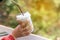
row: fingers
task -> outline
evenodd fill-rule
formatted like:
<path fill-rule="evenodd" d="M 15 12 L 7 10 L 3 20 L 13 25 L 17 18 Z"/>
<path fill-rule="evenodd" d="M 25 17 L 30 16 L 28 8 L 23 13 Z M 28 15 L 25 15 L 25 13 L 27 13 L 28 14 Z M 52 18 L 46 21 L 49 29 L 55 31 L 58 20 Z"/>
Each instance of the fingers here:
<path fill-rule="evenodd" d="M 23 22 L 20 22 L 21 27 L 24 28 L 29 24 L 29 21 L 27 20 Z"/>
<path fill-rule="evenodd" d="M 25 36 L 27 36 L 31 33 L 30 30 L 31 29 L 25 28 L 22 30 L 22 34 L 20 35 Z"/>
<path fill-rule="evenodd" d="M 26 30 L 31 31 L 31 27 L 27 26 L 24 28 L 23 27 L 23 31 L 28 31 Z"/>
<path fill-rule="evenodd" d="M 28 31 L 24 32 L 22 34 L 23 36 L 27 36 L 31 33 Z"/>
<path fill-rule="evenodd" d="M 32 29 L 30 23 L 30 21 L 28 20 L 23 21 L 23 22 L 19 20 L 19 22 L 18 20 L 19 24 L 14 30 L 12 33 L 16 38 L 19 37 L 21 37 L 26 36 L 30 34 Z"/>
<path fill-rule="evenodd" d="M 31 31 L 31 27 L 27 26 L 24 28 L 22 28 L 19 24 L 15 29 L 16 32 L 18 30 L 20 32 L 24 32 L 29 31 L 30 32 Z"/>

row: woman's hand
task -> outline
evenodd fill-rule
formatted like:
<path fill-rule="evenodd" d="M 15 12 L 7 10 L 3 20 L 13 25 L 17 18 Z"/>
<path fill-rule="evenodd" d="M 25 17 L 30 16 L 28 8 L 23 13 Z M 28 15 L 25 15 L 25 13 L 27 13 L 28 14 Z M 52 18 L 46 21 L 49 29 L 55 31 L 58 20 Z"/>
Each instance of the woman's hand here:
<path fill-rule="evenodd" d="M 31 28 L 29 25 L 28 27 L 28 23 L 30 22 L 26 21 L 24 22 L 22 22 L 13 30 L 12 35 L 16 38 L 26 36 L 30 34 L 32 29 Z"/>

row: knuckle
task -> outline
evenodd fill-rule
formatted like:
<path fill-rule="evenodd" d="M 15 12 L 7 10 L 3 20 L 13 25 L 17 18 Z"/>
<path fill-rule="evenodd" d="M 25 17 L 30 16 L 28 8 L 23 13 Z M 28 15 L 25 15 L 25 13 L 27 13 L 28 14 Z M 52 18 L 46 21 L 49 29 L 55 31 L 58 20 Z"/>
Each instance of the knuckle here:
<path fill-rule="evenodd" d="M 28 35 L 31 33 L 29 32 L 24 33 L 27 35 Z"/>

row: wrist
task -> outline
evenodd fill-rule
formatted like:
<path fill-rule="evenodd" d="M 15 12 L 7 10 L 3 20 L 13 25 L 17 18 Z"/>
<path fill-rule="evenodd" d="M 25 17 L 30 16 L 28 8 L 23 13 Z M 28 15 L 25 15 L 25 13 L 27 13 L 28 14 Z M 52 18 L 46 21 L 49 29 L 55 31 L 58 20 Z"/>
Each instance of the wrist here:
<path fill-rule="evenodd" d="M 11 34 L 14 38 L 15 39 L 19 37 L 22 37 L 21 33 L 20 35 L 13 33 Z"/>
<path fill-rule="evenodd" d="M 9 35 L 11 36 L 15 39 L 16 39 L 15 35 L 11 34 Z"/>

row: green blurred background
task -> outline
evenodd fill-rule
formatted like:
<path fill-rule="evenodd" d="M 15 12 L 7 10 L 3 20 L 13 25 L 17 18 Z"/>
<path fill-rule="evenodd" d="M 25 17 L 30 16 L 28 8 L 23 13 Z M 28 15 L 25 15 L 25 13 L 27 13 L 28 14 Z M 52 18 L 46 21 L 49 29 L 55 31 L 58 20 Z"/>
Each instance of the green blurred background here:
<path fill-rule="evenodd" d="M 13 0 L 20 5 L 24 12 L 25 11 L 29 11 L 31 14 L 32 21 L 35 29 L 33 33 L 39 35 L 46 37 L 52 40 L 54 40 L 58 37 L 60 36 L 60 31 L 59 33 L 60 29 L 60 0 Z M 5 0 L 2 2 L 0 2 L 0 24 L 12 27 L 13 28 L 15 28 L 18 24 L 16 20 L 16 15 L 20 14 L 20 13 L 17 6 L 12 3 L 11 0 Z"/>

